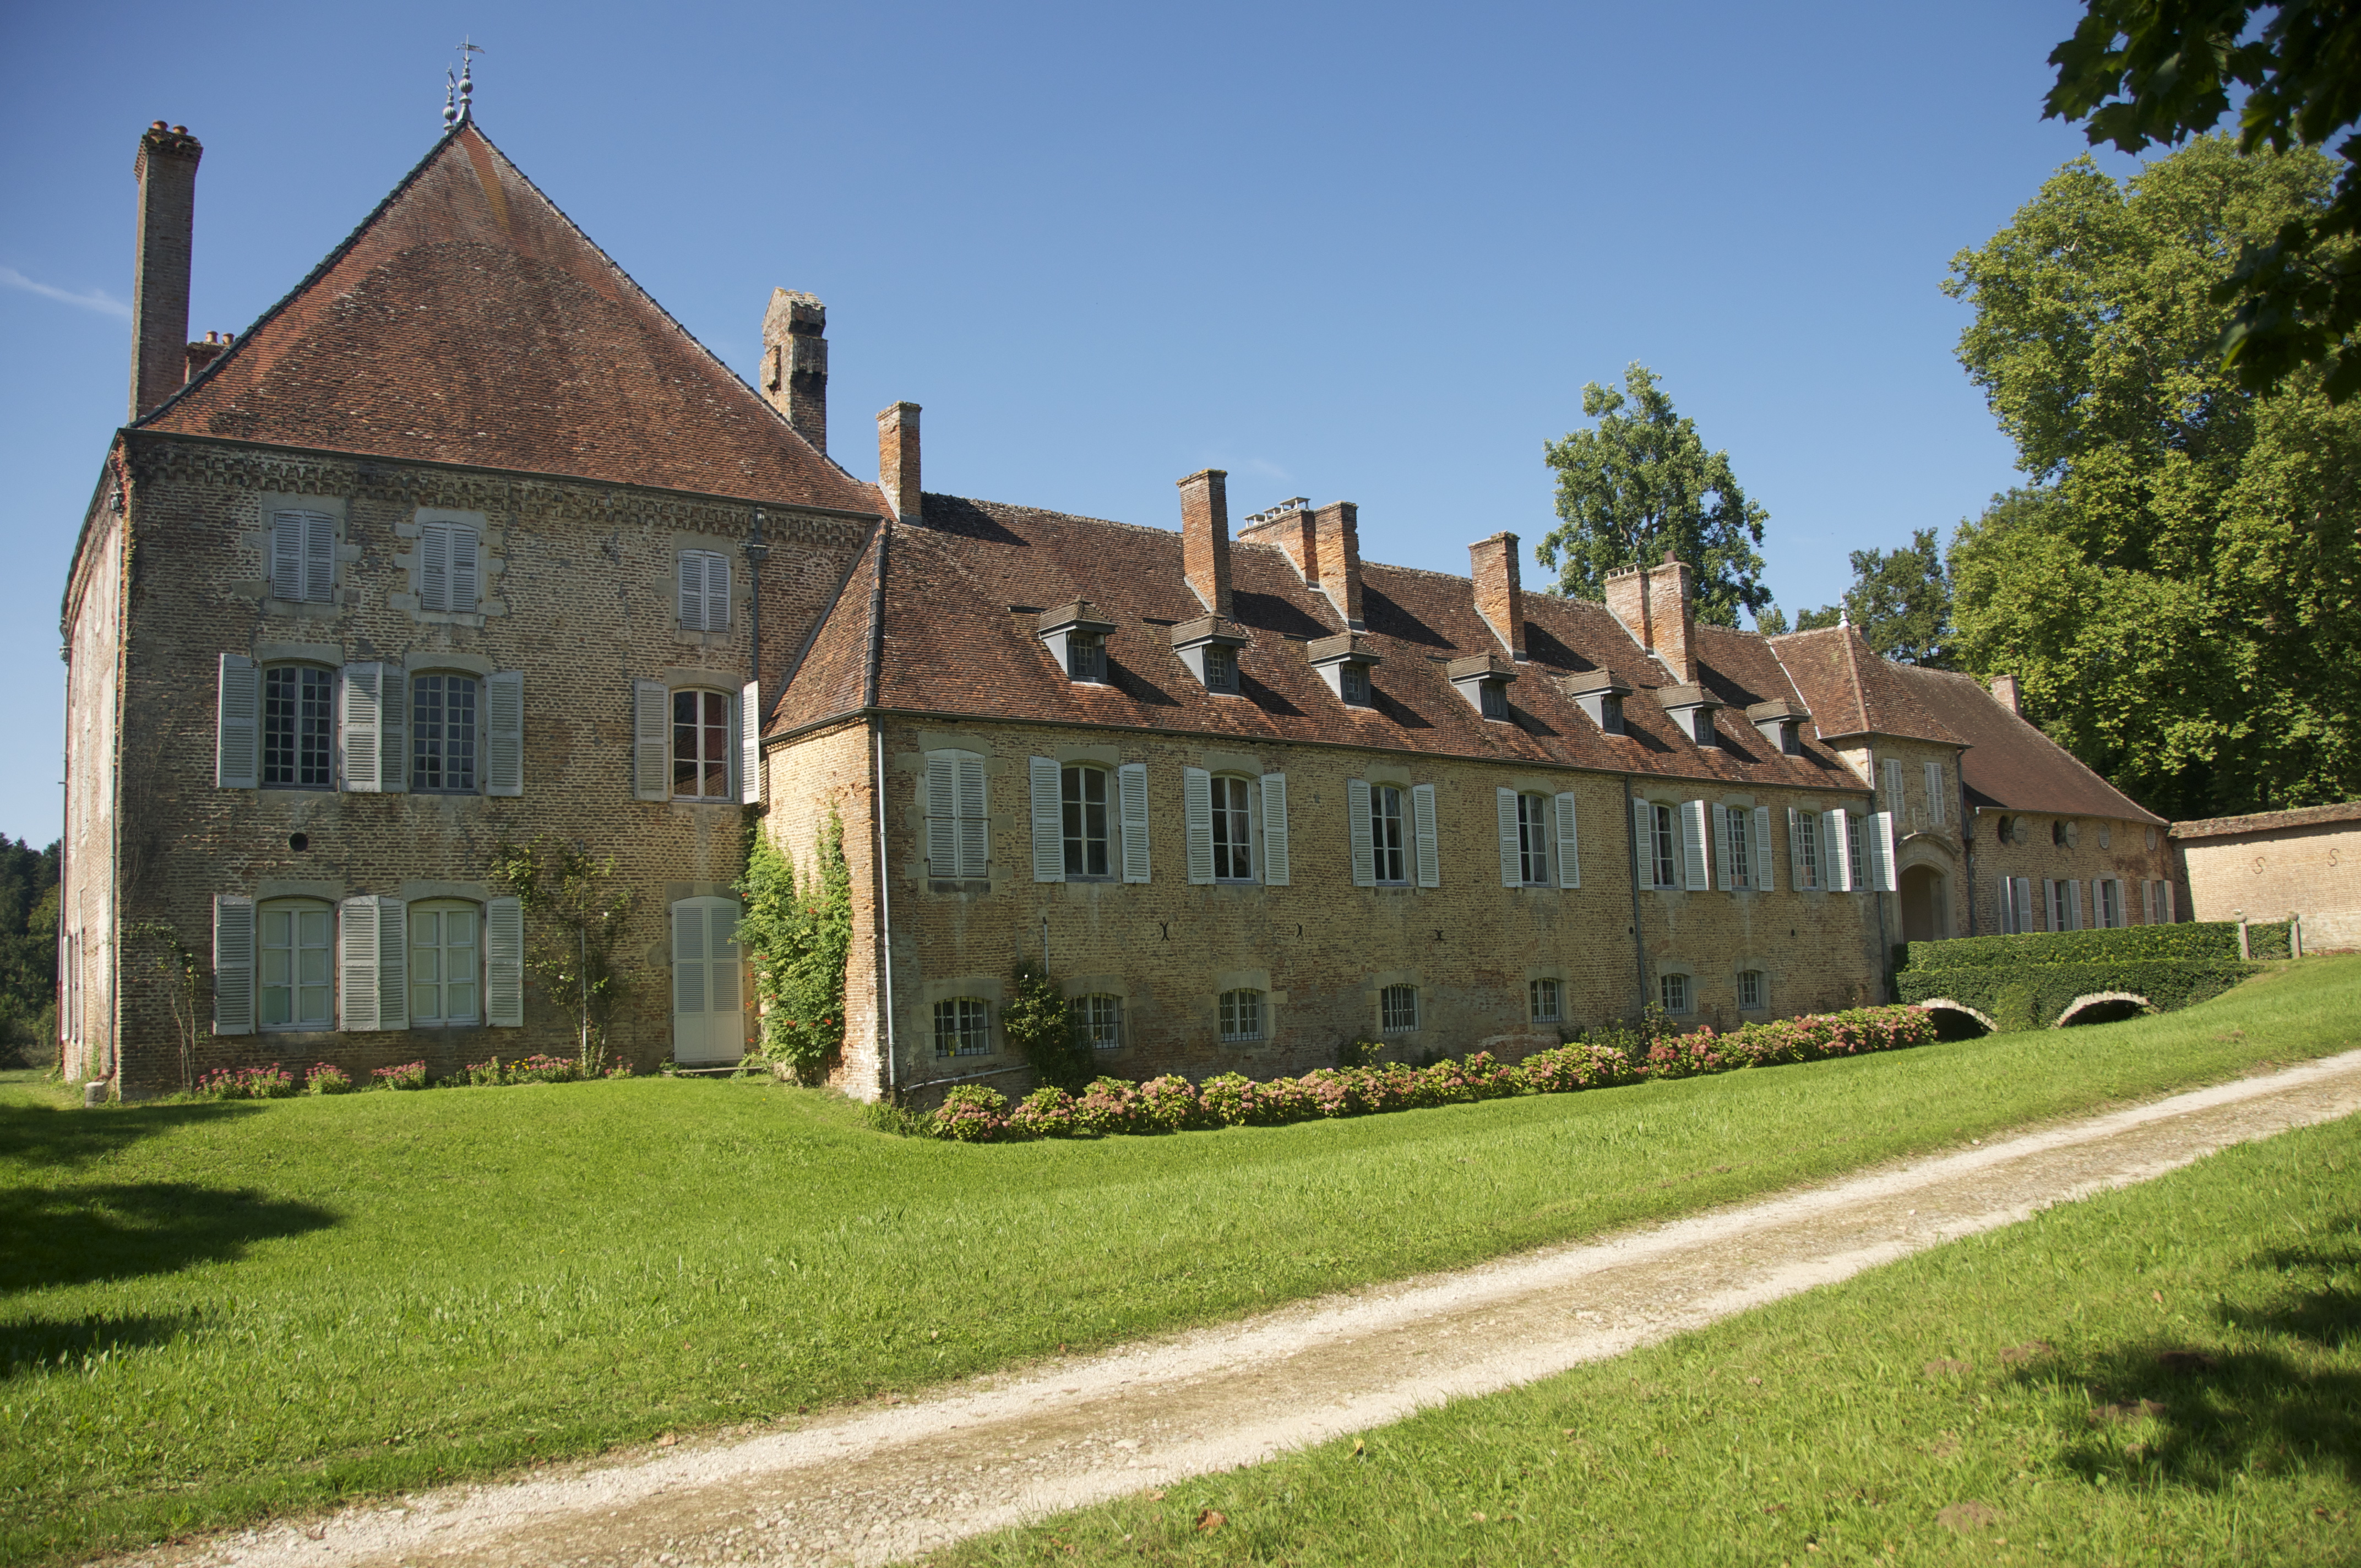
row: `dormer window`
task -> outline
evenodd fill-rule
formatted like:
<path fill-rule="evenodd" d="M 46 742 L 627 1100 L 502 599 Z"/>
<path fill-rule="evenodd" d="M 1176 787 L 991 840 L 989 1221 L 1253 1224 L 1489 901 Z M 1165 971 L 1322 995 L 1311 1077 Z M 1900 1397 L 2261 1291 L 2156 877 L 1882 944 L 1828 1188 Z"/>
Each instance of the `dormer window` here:
<path fill-rule="evenodd" d="M 1804 754 L 1799 728 L 1809 713 L 1798 705 L 1785 698 L 1751 705 L 1746 710 L 1747 717 L 1765 740 L 1775 746 L 1780 753 L 1792 756 Z"/>
<path fill-rule="evenodd" d="M 1105 637 L 1115 630 L 1115 623 L 1101 619 L 1088 601 L 1072 601 L 1040 614 L 1038 633 L 1071 682 L 1079 684 L 1103 684 L 1108 681 L 1108 659 Z"/>
<path fill-rule="evenodd" d="M 1598 670 L 1556 678 L 1559 688 L 1576 701 L 1603 733 L 1613 735 L 1627 734 L 1622 703 L 1633 688 L 1608 671 Z"/>
<path fill-rule="evenodd" d="M 1446 667 L 1446 674 L 1455 686 L 1486 719 L 1507 722 L 1511 717 L 1506 692 L 1507 684 L 1517 677 L 1513 663 L 1495 653 L 1472 655 L 1454 660 Z"/>
<path fill-rule="evenodd" d="M 1663 688 L 1657 694 L 1660 703 L 1683 732 L 1700 748 L 1714 748 L 1720 745 L 1713 714 L 1723 705 L 1695 685 Z"/>
<path fill-rule="evenodd" d="M 1235 650 L 1216 643 L 1204 650 L 1202 680 L 1207 691 L 1235 694 L 1237 688 L 1237 672 Z"/>
<path fill-rule="evenodd" d="M 1347 664 L 1339 669 L 1339 691 L 1342 698 L 1347 705 L 1365 707 L 1372 705 L 1372 691 L 1369 674 L 1367 667 L 1359 664 Z"/>
<path fill-rule="evenodd" d="M 1356 632 L 1345 631 L 1309 642 L 1306 651 L 1310 661 L 1344 704 L 1364 708 L 1374 705 L 1370 671 L 1381 660 L 1368 646 L 1367 639 Z"/>
<path fill-rule="evenodd" d="M 1620 735 L 1626 734 L 1622 696 L 1610 693 L 1602 693 L 1599 698 L 1597 718 L 1601 729 L 1607 733 Z"/>
<path fill-rule="evenodd" d="M 1175 652 L 1210 694 L 1236 695 L 1239 689 L 1237 652 L 1248 643 L 1242 626 L 1217 616 L 1205 616 L 1174 626 L 1171 635 Z"/>
<path fill-rule="evenodd" d="M 1067 669 L 1071 679 L 1082 682 L 1104 682 L 1106 671 L 1106 653 L 1104 637 L 1096 632 L 1076 630 L 1067 640 Z"/>

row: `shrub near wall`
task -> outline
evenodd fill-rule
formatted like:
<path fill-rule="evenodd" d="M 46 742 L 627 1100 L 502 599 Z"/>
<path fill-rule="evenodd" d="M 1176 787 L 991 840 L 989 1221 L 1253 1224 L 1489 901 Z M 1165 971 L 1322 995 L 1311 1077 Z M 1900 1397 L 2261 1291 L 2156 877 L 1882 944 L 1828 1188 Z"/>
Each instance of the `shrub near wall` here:
<path fill-rule="evenodd" d="M 2218 922 L 2057 933 L 2037 933 L 1907 943 L 1895 983 L 1898 998 L 1906 1004 L 1945 998 L 1979 1010 L 2004 1033 L 2053 1025 L 2075 1000 L 2098 993 L 2123 992 L 2141 997 L 2159 1011 L 2173 1011 L 2223 993 L 2259 969 L 2237 958 L 2237 926 Z M 2273 927 L 2249 927 L 2255 950 L 2268 950 L 2262 935 Z M 2277 925 L 2284 952 L 2286 925 Z"/>

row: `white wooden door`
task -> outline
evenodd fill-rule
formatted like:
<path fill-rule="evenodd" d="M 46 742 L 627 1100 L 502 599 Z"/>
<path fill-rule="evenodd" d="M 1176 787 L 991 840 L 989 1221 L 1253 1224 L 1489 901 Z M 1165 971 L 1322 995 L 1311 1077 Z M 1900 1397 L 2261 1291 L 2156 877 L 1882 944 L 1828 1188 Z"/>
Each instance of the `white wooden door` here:
<path fill-rule="evenodd" d="M 686 1066 L 733 1064 L 742 1058 L 744 1037 L 741 956 L 735 934 L 741 912 L 738 901 L 717 897 L 684 900 L 672 905 L 672 946 L 675 1060 Z"/>

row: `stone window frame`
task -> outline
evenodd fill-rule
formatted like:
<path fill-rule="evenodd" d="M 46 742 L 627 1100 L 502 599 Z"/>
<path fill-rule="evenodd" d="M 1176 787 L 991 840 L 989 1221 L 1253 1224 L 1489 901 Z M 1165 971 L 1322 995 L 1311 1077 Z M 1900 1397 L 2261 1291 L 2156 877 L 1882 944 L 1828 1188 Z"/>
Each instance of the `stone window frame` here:
<path fill-rule="evenodd" d="M 1270 1036 L 1265 1021 L 1265 991 L 1250 986 L 1238 986 L 1223 991 L 1217 997 L 1217 1026 L 1221 1042 L 1226 1044 L 1253 1044 L 1264 1042 Z"/>
<path fill-rule="evenodd" d="M 1684 970 L 1659 970 L 1657 1003 L 1667 1016 L 1681 1017 L 1691 1015 L 1696 1011 L 1697 991 L 1694 976 Z"/>
<path fill-rule="evenodd" d="M 1536 976 L 1528 980 L 1528 1022 L 1532 1025 L 1561 1025 L 1565 1017 L 1565 986 L 1562 980 L 1554 976 Z M 1547 1003 L 1548 1012 L 1542 1011 L 1544 996 Z"/>
<path fill-rule="evenodd" d="M 998 1055 L 994 1004 L 987 999 L 971 995 L 939 998 L 932 1003 L 931 1041 L 936 1060 L 952 1060 Z"/>
<path fill-rule="evenodd" d="M 1122 881 L 1119 766 L 1086 759 L 1059 762 L 1060 850 L 1065 880 L 1071 883 L 1114 883 Z M 1087 870 L 1091 844 L 1088 818 L 1091 801 L 1069 798 L 1068 783 L 1087 774 L 1097 774 L 1103 794 L 1098 803 L 1101 832 L 1097 843 L 1102 854 L 1103 870 Z M 1069 810 L 1078 811 L 1082 828 L 1081 833 L 1070 832 Z M 1076 866 L 1078 848 L 1082 869 Z"/>
<path fill-rule="evenodd" d="M 1416 983 L 1403 981 L 1382 986 L 1378 992 L 1378 1015 L 1380 1035 L 1400 1035 L 1417 1033 L 1422 1028 L 1421 989 Z"/>
<path fill-rule="evenodd" d="M 1770 1009 L 1770 976 L 1766 968 L 1758 963 L 1742 962 L 1737 972 L 1736 991 L 1738 1010 L 1742 1013 L 1767 1013 Z M 1751 981 L 1755 994 L 1750 1002 L 1747 993 Z"/>
<path fill-rule="evenodd" d="M 1095 1051 L 1125 1048 L 1126 1000 L 1120 992 L 1101 990 L 1068 996 L 1076 1043 Z"/>
<path fill-rule="evenodd" d="M 1554 793 L 1519 788 L 1516 794 L 1518 818 L 1520 886 L 1528 888 L 1556 887 L 1555 876 L 1557 853 Z"/>
<path fill-rule="evenodd" d="M 310 1034 L 329 1032 L 337 1028 L 337 982 L 340 965 L 337 926 L 338 905 L 335 899 L 308 894 L 258 897 L 255 905 L 255 1022 L 257 1032 L 271 1034 Z M 328 939 L 321 948 L 325 963 L 326 1012 L 324 1018 L 310 1020 L 294 1016 L 291 1001 L 291 1019 L 282 1023 L 267 1022 L 265 998 L 273 986 L 266 977 L 269 953 L 287 952 L 291 971 L 304 948 L 299 939 L 284 947 L 275 947 L 268 941 L 269 917 L 280 913 L 299 916 L 305 912 L 324 915 Z M 296 994 L 305 988 L 293 973 L 282 988 Z M 291 919 L 291 935 L 300 934 L 300 926 Z"/>
<path fill-rule="evenodd" d="M 1249 886 L 1260 883 L 1263 858 L 1259 850 L 1262 786 L 1259 774 L 1248 774 L 1234 769 L 1208 770 L 1207 784 L 1213 832 L 1214 885 Z M 1228 786 L 1235 786 L 1246 801 L 1243 813 L 1216 796 L 1232 793 Z M 1224 851 L 1234 859 L 1243 855 L 1246 869 L 1243 874 L 1224 871 Z M 1245 823 L 1243 839 L 1224 844 L 1224 831 L 1235 829 L 1241 815 Z"/>
<path fill-rule="evenodd" d="M 405 901 L 403 948 L 405 967 L 406 1011 L 412 1028 L 479 1028 L 487 1025 L 487 905 L 481 900 L 439 895 Z M 445 916 L 463 907 L 471 914 L 474 924 L 472 981 L 475 995 L 475 1009 L 473 1017 L 422 1016 L 415 1005 L 420 983 L 417 962 L 422 911 Z M 437 943 L 432 950 L 447 955 L 454 948 L 447 940 Z M 446 989 L 452 982 L 446 975 L 434 983 Z"/>
<path fill-rule="evenodd" d="M 276 791 L 333 793 L 339 788 L 337 760 L 342 679 L 340 665 L 309 658 L 258 659 L 258 757 L 255 775 L 258 788 Z M 302 696 L 299 687 L 293 746 L 297 780 L 275 783 L 269 777 L 271 765 L 272 713 L 271 676 L 290 671 L 319 674 L 325 688 L 325 729 L 321 738 L 324 751 L 324 778 L 316 783 L 301 781 L 302 729 Z"/>

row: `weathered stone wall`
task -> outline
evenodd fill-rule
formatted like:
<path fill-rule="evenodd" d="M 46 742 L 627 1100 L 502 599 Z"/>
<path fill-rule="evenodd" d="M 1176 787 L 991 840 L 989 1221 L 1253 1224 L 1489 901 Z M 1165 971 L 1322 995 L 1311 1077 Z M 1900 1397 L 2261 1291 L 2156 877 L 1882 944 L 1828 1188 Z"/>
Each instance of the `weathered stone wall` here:
<path fill-rule="evenodd" d="M 86 527 L 79 569 L 68 588 L 66 643 L 67 713 L 66 746 L 67 803 L 62 851 L 58 1011 L 62 1070 L 71 1080 L 109 1078 L 115 1065 L 116 978 L 115 825 L 111 792 L 118 732 L 119 669 L 126 552 L 123 520 L 115 506 L 121 490 L 111 472 Z"/>
<path fill-rule="evenodd" d="M 1896 861 L 1895 929 L 1897 940 L 1911 935 L 1930 939 L 1966 934 L 1970 892 L 1965 868 L 1959 747 L 1931 742 L 1878 736 L 1873 743 L 1839 748 L 1839 755 L 1874 795 L 1874 809 L 1892 813 Z M 1884 764 L 1890 760 L 1901 763 L 1901 791 L 1898 799 L 1890 795 Z M 1926 769 L 1930 762 L 1941 768 L 1940 802 L 1929 798 Z M 1913 905 L 1920 924 L 1940 929 L 1908 930 L 1909 911 Z"/>
<path fill-rule="evenodd" d="M 2003 877 L 2080 881 L 2085 927 L 2097 926 L 2092 879 L 2114 877 L 2124 883 L 2127 925 L 2146 924 L 2142 885 L 2145 881 L 2175 881 L 2172 851 L 2162 828 L 2143 823 L 2099 818 L 1981 810 L 1975 819 L 1971 859 L 1974 927 L 1956 934 L 1986 936 L 2001 933 L 2000 883 Z M 2176 919 L 2190 920 L 2186 889 L 2176 889 Z M 2035 930 L 2050 929 L 2036 886 Z M 2001 833 L 2004 818 L 2010 828 L 2010 837 Z"/>
<path fill-rule="evenodd" d="M 2278 920 L 2301 916 L 2306 951 L 2361 949 L 2361 806 L 2269 814 L 2238 820 L 2245 831 L 2206 831 L 2203 837 L 2181 837 L 2191 829 L 2213 829 L 2216 824 L 2180 824 L 2174 828 L 2174 846 L 2183 868 L 2191 913 L 2187 917 L 2202 920 Z"/>
<path fill-rule="evenodd" d="M 873 759 L 871 725 L 859 719 L 769 750 L 767 754 L 763 830 L 789 854 L 799 880 L 816 877 L 819 834 L 831 809 L 841 824 L 853 916 L 847 968 L 844 1049 L 830 1069 L 830 1080 L 862 1098 L 873 1098 L 884 1080 L 882 1048 L 884 1016 L 878 985 L 879 913 L 875 820 L 872 810 Z"/>

